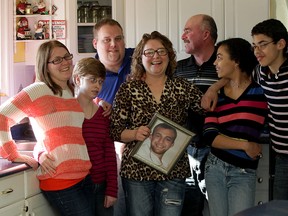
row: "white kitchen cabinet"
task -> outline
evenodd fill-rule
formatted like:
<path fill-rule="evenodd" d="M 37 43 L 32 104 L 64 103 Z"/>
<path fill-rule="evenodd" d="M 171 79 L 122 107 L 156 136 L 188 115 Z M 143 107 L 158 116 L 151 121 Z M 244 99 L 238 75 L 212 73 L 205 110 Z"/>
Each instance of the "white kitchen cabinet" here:
<path fill-rule="evenodd" d="M 93 39 L 93 27 L 95 23 L 88 19 L 80 22 L 78 18 L 77 11 L 79 5 L 81 1 L 74 0 L 66 1 L 66 8 L 67 30 L 67 34 L 68 36 L 66 42 L 67 47 L 74 56 L 73 61 L 75 62 L 85 57 L 94 57 L 96 51 L 93 47 L 92 41 Z M 112 18 L 116 19 L 124 28 L 123 24 L 124 16 L 124 8 L 123 4 L 124 0 L 98 0 L 99 6 L 110 6 L 112 10 Z M 84 0 L 83 3 L 88 2 L 96 2 L 91 0 Z"/>
<path fill-rule="evenodd" d="M 22 201 L 17 202 L 8 206 L 1 208 L 0 209 L 0 215 L 3 216 L 25 216 L 26 214 L 25 207 L 23 199 Z"/>
<path fill-rule="evenodd" d="M 270 145 L 268 144 L 263 144 L 262 147 L 262 152 L 263 156 L 259 161 L 257 172 L 256 188 L 255 199 L 255 205 L 259 205 L 265 203 L 269 201 L 269 186 L 270 182 L 269 171 L 269 163 L 270 157 L 269 153 Z"/>
<path fill-rule="evenodd" d="M 177 59 L 179 60 L 188 56 L 185 52 L 184 46 L 181 37 L 186 20 L 191 16 L 199 13 L 211 15 L 215 19 L 218 29 L 218 41 L 233 37 L 242 37 L 249 41 L 251 41 L 250 31 L 254 25 L 261 21 L 269 18 L 269 0 L 201 0 L 146 0 L 125 0 L 125 11 L 127 12 L 125 15 L 125 34 L 127 47 L 135 47 L 144 33 L 150 33 L 155 30 L 156 30 L 169 37 L 172 42 L 177 53 Z M 261 11 L 259 8 L 261 5 Z"/>
<path fill-rule="evenodd" d="M 24 173 L 22 172 L 3 177 L 0 180 L 1 180 L 0 187 L 0 208 L 7 206 L 22 200 L 24 203 L 24 197 L 25 199 L 24 192 L 24 186 L 23 188 L 24 183 L 23 181 L 24 177 Z"/>
<path fill-rule="evenodd" d="M 25 198 L 29 198 L 30 197 L 38 194 L 42 192 L 41 191 L 39 185 L 39 181 L 36 176 L 36 172 L 35 172 L 31 169 L 24 172 L 24 183 L 25 187 L 24 188 Z"/>
<path fill-rule="evenodd" d="M 32 216 L 57 216 L 57 215 L 46 199 L 42 193 L 40 193 L 25 200 L 25 204 L 27 212 L 27 215 Z"/>
<path fill-rule="evenodd" d="M 256 24 L 269 18 L 270 14 L 270 0 L 225 0 L 224 4 L 225 8 L 225 22 L 224 26 L 225 32 L 225 38 L 237 37 L 241 37 L 249 41 L 252 41 L 251 34 L 251 30 Z"/>
<path fill-rule="evenodd" d="M 16 216 L 25 215 L 25 211 L 24 198 L 25 200 L 24 191 L 24 183 L 23 185 L 24 174 L 25 173 L 22 172 L 18 173 L 7 176 L 0 178 L 0 215 L 3 216 Z"/>
<path fill-rule="evenodd" d="M 24 171 L 4 177 L 0 178 L 0 216 L 17 216 L 21 215 L 30 216 L 57 216 L 54 210 L 49 203 L 45 198 L 41 192 L 39 186 L 39 182 L 36 176 L 36 172 L 31 169 L 27 169 L 29 170 Z"/>
<path fill-rule="evenodd" d="M 47 200 L 46 200 L 39 187 L 39 181 L 36 176 L 36 171 L 35 173 L 32 169 L 28 169 L 30 170 L 24 171 L 24 179 L 25 199 L 25 208 L 28 213 L 26 213 L 30 216 L 55 216 L 57 215 Z"/>

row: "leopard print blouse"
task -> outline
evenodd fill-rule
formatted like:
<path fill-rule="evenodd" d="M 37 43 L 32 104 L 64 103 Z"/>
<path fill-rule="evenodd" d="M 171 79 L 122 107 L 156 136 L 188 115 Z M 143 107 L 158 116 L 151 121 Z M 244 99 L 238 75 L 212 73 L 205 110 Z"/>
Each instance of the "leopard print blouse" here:
<path fill-rule="evenodd" d="M 163 92 L 159 104 L 154 100 L 151 92 L 147 84 L 143 81 L 131 81 L 122 84 L 117 93 L 114 101 L 112 114 L 111 117 L 111 135 L 115 141 L 120 141 L 120 135 L 124 129 L 134 129 L 144 125 L 148 125 L 154 114 L 158 113 L 180 125 L 184 125 L 187 115 L 188 108 L 190 108 L 194 111 L 203 114 L 204 110 L 200 107 L 202 94 L 198 88 L 184 79 L 179 77 L 173 77 L 166 80 Z M 186 151 L 178 161 L 168 176 L 135 159 L 130 155 L 137 143 L 136 141 L 126 143 L 122 158 L 120 174 L 121 176 L 126 178 L 140 181 L 147 180 L 165 180 L 178 178 L 182 179 L 191 176 L 188 158 Z"/>

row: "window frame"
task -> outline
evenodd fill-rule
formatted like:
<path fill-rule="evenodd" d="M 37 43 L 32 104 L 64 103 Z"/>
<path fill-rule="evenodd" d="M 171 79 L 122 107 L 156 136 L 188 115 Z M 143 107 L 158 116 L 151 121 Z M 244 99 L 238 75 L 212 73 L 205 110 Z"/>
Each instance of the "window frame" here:
<path fill-rule="evenodd" d="M 10 97 L 11 97 L 13 93 L 14 85 L 12 81 L 13 79 L 13 60 L 14 44 L 13 27 L 14 29 L 13 20 L 13 1 L 9 0 L 2 0 L 0 5 L 0 9 L 1 13 L 0 20 L 1 25 L 0 32 L 0 60 L 1 58 L 0 65 L 0 92 L 8 96 L 1 96 L 0 100 L 0 104 L 2 103 Z"/>

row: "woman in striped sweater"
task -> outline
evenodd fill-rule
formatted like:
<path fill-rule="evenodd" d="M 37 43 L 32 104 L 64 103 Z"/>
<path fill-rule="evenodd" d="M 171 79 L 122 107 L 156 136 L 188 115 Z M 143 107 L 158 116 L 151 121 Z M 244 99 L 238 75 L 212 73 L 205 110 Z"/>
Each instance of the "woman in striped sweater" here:
<path fill-rule="evenodd" d="M 36 63 L 36 77 L 37 81 L 24 89 L 0 107 L 0 120 L 1 124 L 0 129 L 1 155 L 11 161 L 18 162 L 25 162 L 36 170 L 39 161 L 40 165 L 37 171 L 37 175 L 40 182 L 40 188 L 50 203 L 58 209 L 62 215 L 93 215 L 92 204 L 92 191 L 93 183 L 89 174 L 91 166 L 87 149 L 82 134 L 82 124 L 84 120 L 84 114 L 78 102 L 74 96 L 74 91 L 69 81 L 72 75 L 72 60 L 73 56 L 63 44 L 55 40 L 45 42 L 38 48 Z M 34 159 L 23 155 L 19 154 L 15 143 L 11 136 L 10 127 L 25 117 L 29 116 L 37 142 L 34 151 Z"/>
<path fill-rule="evenodd" d="M 267 103 L 262 88 L 252 80 L 251 75 L 253 70 L 257 63 L 249 42 L 240 38 L 233 38 L 218 43 L 217 57 L 215 63 L 217 72 L 219 78 L 227 78 L 229 81 L 220 91 L 216 108 L 213 112 L 208 112 L 205 121 L 203 136 L 205 143 L 211 146 L 211 152 L 208 157 L 205 167 L 205 176 L 209 202 L 210 216 L 230 216 L 242 210 L 253 206 L 254 202 L 256 181 L 256 171 L 261 154 L 261 146 L 259 143 L 260 134 L 264 126 L 265 119 L 267 115 Z"/>
<path fill-rule="evenodd" d="M 113 216 L 113 206 L 117 198 L 117 170 L 116 155 L 114 143 L 110 137 L 110 122 L 109 117 L 105 117 L 103 114 L 104 111 L 102 107 L 97 105 L 93 100 L 101 90 L 106 74 L 106 70 L 103 64 L 97 59 L 91 57 L 89 58 L 84 58 L 77 62 L 73 71 L 73 80 L 76 86 L 77 98 L 85 114 L 85 119 L 83 125 L 83 135 L 87 146 L 90 159 L 92 163 L 91 174 L 92 179 L 95 184 L 94 193 L 96 212 L 95 210 L 95 215 L 104 216 Z"/>

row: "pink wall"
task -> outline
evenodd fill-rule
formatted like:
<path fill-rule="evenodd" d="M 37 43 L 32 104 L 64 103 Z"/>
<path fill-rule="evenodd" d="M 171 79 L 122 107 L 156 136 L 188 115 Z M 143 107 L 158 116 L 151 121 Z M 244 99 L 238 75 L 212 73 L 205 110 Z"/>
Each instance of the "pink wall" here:
<path fill-rule="evenodd" d="M 34 66 L 32 65 L 25 65 L 22 63 L 14 63 L 14 84 L 14 94 L 18 93 L 21 88 L 23 88 L 29 85 L 34 82 L 35 74 Z"/>

